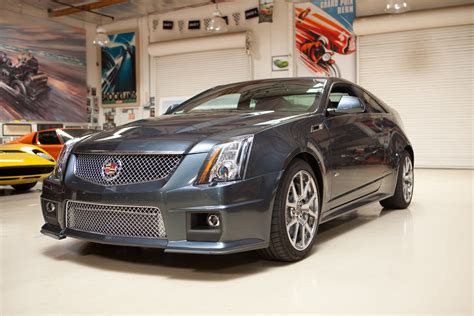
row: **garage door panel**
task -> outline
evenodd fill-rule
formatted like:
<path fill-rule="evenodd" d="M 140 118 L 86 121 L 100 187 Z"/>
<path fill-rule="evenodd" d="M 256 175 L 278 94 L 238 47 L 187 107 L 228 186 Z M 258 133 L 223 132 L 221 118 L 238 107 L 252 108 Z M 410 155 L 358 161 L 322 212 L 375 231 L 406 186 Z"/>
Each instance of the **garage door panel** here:
<path fill-rule="evenodd" d="M 474 30 L 471 25 L 402 32 L 359 36 L 359 83 L 397 110 L 402 118 L 408 134 L 414 146 L 416 157 L 415 162 L 417 167 L 434 167 L 473 168 L 473 102 Z"/>
<path fill-rule="evenodd" d="M 184 96 L 191 96 L 217 85 L 227 84 L 234 82 L 245 81 L 250 79 L 250 70 L 249 57 L 245 48 L 235 49 L 208 51 L 162 56 L 153 58 L 154 75 L 156 76 L 154 95 L 158 98 Z"/>

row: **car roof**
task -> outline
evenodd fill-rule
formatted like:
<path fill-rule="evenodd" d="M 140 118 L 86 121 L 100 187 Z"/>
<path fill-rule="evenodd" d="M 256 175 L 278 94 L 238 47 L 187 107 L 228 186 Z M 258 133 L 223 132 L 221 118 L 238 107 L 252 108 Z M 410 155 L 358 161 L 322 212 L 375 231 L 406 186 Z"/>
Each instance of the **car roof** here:
<path fill-rule="evenodd" d="M 77 128 L 71 127 L 73 128 L 55 128 L 45 129 L 37 131 L 37 132 L 54 131 L 59 130 L 57 129 L 62 130 L 91 130 L 93 129 L 83 128 Z"/>
<path fill-rule="evenodd" d="M 316 76 L 314 77 L 292 77 L 274 78 L 260 79 L 244 81 L 227 84 L 219 85 L 215 87 L 221 87 L 240 84 L 259 84 L 270 83 L 298 81 L 307 81 L 317 79 L 323 80 L 327 80 L 330 84 L 333 82 L 338 82 L 350 84 L 354 84 L 355 85 L 356 84 L 352 82 L 343 78 L 331 77 Z"/>

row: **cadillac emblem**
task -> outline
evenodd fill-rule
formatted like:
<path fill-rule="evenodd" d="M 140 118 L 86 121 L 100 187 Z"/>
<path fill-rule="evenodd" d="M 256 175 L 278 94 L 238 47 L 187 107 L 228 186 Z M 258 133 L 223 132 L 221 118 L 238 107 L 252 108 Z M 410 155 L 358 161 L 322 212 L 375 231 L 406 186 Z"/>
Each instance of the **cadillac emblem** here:
<path fill-rule="evenodd" d="M 110 158 L 106 160 L 102 166 L 102 170 L 101 172 L 102 178 L 106 181 L 111 181 L 117 178 L 120 174 L 122 168 L 122 164 L 121 160 L 114 158 Z"/>

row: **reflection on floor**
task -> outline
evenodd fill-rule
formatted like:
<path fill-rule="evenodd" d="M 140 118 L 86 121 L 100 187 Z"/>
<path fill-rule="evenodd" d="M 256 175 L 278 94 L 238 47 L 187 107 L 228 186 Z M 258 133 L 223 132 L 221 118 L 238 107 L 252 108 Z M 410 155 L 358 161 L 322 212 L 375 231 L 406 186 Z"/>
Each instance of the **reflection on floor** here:
<path fill-rule="evenodd" d="M 202 312 L 301 313 L 305 312 L 340 313 L 471 313 L 472 291 L 472 245 L 473 171 L 416 170 L 415 197 L 409 210 L 385 211 L 377 203 L 361 208 L 355 213 L 320 226 L 317 243 L 308 259 L 292 264 L 274 263 L 261 260 L 253 253 L 218 256 L 167 254 L 155 249 L 133 248 L 94 244 L 68 238 L 59 242 L 39 233 L 42 220 L 39 208 L 39 186 L 29 193 L 17 194 L 5 187 L 0 189 L 1 250 L 0 255 L 1 273 L 0 314 L 77 313 L 83 312 L 112 313 Z"/>

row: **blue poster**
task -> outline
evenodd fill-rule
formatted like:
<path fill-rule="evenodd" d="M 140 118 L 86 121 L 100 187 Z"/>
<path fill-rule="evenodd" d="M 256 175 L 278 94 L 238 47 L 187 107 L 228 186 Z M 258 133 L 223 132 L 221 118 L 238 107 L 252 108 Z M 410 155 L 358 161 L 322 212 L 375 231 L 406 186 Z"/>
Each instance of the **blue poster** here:
<path fill-rule="evenodd" d="M 101 58 L 102 80 L 102 104 L 115 104 L 137 105 L 137 82 L 136 77 L 137 73 L 136 64 L 136 32 L 122 33 L 109 35 L 109 45 L 102 48 Z"/>

